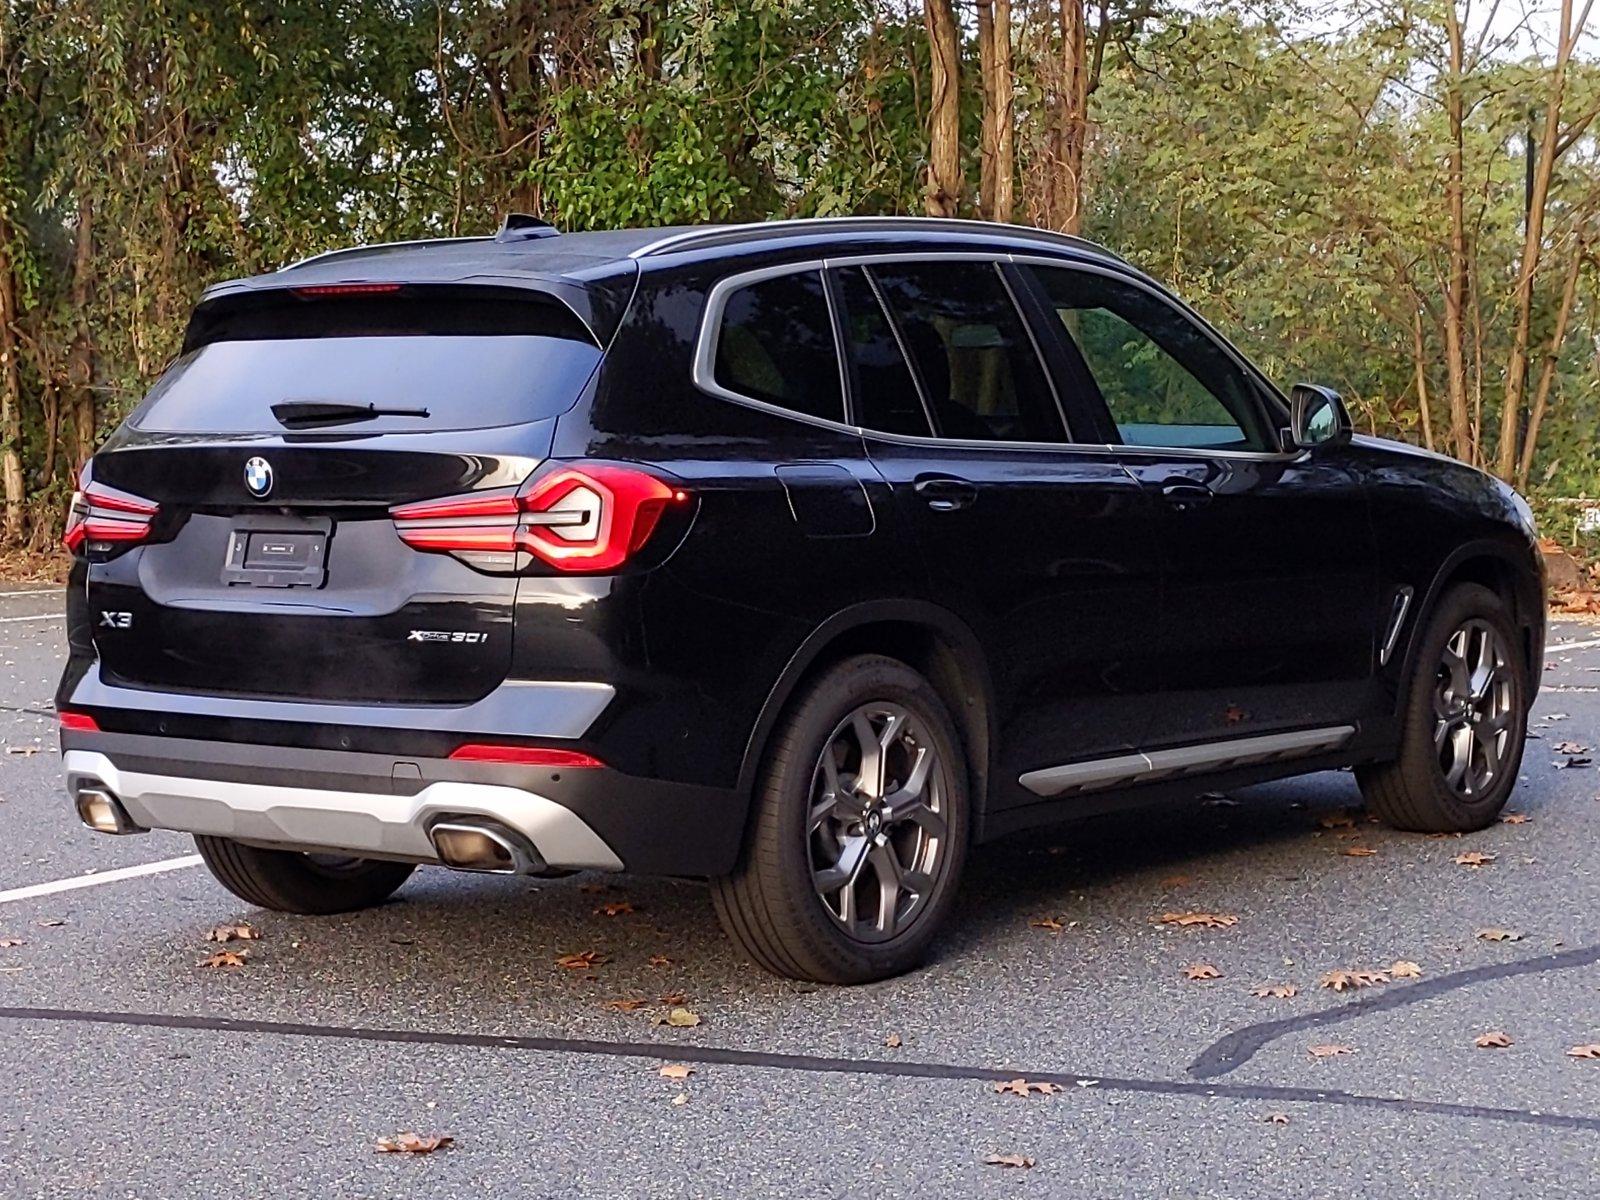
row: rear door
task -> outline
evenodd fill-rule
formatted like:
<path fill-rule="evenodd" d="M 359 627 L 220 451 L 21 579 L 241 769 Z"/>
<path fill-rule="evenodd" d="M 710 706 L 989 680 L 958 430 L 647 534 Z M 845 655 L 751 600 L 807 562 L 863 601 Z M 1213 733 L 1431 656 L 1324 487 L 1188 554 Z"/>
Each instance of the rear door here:
<path fill-rule="evenodd" d="M 1104 437 L 1158 509 L 1166 598 L 1160 634 L 1162 693 L 1150 739 L 1152 747 L 1215 742 L 1287 730 L 1339 727 L 1353 723 L 1365 707 L 1378 627 L 1374 537 L 1360 478 L 1340 453 L 1282 453 L 1277 418 L 1258 380 L 1210 331 L 1159 292 L 1128 277 L 1090 266 L 1032 267 L 1059 332 L 1080 357 Z"/>
<path fill-rule="evenodd" d="M 1151 503 L 1105 448 L 1073 444 L 1052 383 L 1019 311 L 1002 263 L 982 258 L 956 257 L 843 264 L 833 270 L 852 365 L 855 419 L 865 429 L 868 454 L 887 480 L 921 547 L 934 601 L 954 611 L 972 627 L 987 651 L 998 705 L 998 804 L 1025 803 L 1059 789 L 1020 791 L 1014 784 L 1023 773 L 1133 750 L 1147 727 L 1153 678 L 1150 638 L 1158 620 L 1159 594 Z"/>
<path fill-rule="evenodd" d="M 148 540 L 131 546 L 88 543 L 91 620 L 103 674 L 114 685 L 233 695 L 398 703 L 464 703 L 489 693 L 508 672 L 517 583 L 514 553 L 421 553 L 403 540 L 390 510 L 409 501 L 472 493 L 504 504 L 549 453 L 555 418 L 579 398 L 602 353 L 569 309 L 543 297 L 476 290 L 322 288 L 257 297 L 174 363 L 91 466 L 91 494 L 108 490 L 156 508 Z"/>

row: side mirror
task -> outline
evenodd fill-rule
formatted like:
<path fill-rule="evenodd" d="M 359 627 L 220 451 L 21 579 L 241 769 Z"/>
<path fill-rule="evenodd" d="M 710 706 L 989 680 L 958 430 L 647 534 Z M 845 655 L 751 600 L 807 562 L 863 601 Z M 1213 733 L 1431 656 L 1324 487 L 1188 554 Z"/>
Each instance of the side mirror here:
<path fill-rule="evenodd" d="M 1349 444 L 1353 431 L 1352 422 L 1339 394 L 1331 389 L 1320 385 L 1301 383 L 1294 386 L 1291 393 L 1291 415 L 1289 439 L 1295 449 L 1310 450 Z"/>

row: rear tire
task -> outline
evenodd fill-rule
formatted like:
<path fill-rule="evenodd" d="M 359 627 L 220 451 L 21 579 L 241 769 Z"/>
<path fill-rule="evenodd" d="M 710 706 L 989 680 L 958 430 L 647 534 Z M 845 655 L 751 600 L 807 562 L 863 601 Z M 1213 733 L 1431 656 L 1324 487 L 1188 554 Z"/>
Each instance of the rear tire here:
<path fill-rule="evenodd" d="M 1516 783 L 1524 749 L 1528 702 L 1527 665 L 1507 605 L 1495 592 L 1476 584 L 1459 584 L 1440 599 L 1417 648 L 1402 725 L 1401 753 L 1394 761 L 1357 768 L 1357 778 L 1369 806 L 1383 820 L 1399 829 L 1420 832 L 1462 832 L 1482 829 L 1497 819 Z"/>
<path fill-rule="evenodd" d="M 775 974 L 810 981 L 845 984 L 881 980 L 919 964 L 952 903 L 967 848 L 969 812 L 966 762 L 958 732 L 942 700 L 926 679 L 901 661 L 867 654 L 838 663 L 803 688 L 775 729 L 756 787 L 749 837 L 739 867 L 711 885 L 714 904 L 726 932 L 758 965 Z"/>
<path fill-rule="evenodd" d="M 414 864 L 355 858 L 332 864 L 299 852 L 261 848 L 218 837 L 195 835 L 196 847 L 215 879 L 242 900 L 262 908 L 303 915 L 326 915 L 372 907 L 389 898 L 414 872 Z"/>

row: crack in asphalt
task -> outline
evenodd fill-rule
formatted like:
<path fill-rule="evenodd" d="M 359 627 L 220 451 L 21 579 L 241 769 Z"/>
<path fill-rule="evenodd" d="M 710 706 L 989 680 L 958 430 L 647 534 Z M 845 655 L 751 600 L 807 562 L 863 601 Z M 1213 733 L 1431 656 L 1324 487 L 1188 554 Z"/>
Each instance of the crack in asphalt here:
<path fill-rule="evenodd" d="M 1600 1117 L 1273 1085 L 1206 1084 L 1175 1080 L 1161 1080 L 879 1059 L 847 1059 L 713 1047 L 532 1036 L 514 1036 L 306 1024 L 234 1018 L 0 1006 L 0 1020 L 89 1024 L 174 1030 L 338 1039 L 362 1042 L 455 1047 L 654 1060 L 819 1073 L 958 1081 L 1004 1082 L 1019 1077 L 1069 1088 L 1153 1095 L 1312 1104 L 1600 1132 Z"/>
<path fill-rule="evenodd" d="M 1195 1079 L 1214 1079 L 1236 1070 L 1272 1041 L 1297 1031 L 1338 1023 L 1420 1003 L 1446 993 L 1481 983 L 1535 973 L 1586 966 L 1600 962 L 1600 944 L 1509 962 L 1459 971 L 1382 992 L 1376 992 L 1341 1005 L 1319 1011 L 1248 1026 L 1229 1033 L 1204 1050 L 1187 1069 Z"/>

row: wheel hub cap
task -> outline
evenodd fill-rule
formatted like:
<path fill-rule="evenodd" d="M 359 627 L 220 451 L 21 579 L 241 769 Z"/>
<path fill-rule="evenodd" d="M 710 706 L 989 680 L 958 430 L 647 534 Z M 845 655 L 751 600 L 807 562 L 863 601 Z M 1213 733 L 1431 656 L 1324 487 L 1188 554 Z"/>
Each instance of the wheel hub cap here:
<path fill-rule="evenodd" d="M 1502 638 L 1490 623 L 1474 617 L 1455 631 L 1446 643 L 1437 671 L 1434 696 L 1434 747 L 1445 782 L 1462 798 L 1479 798 L 1499 780 L 1510 753 L 1514 729 L 1515 681 Z"/>

